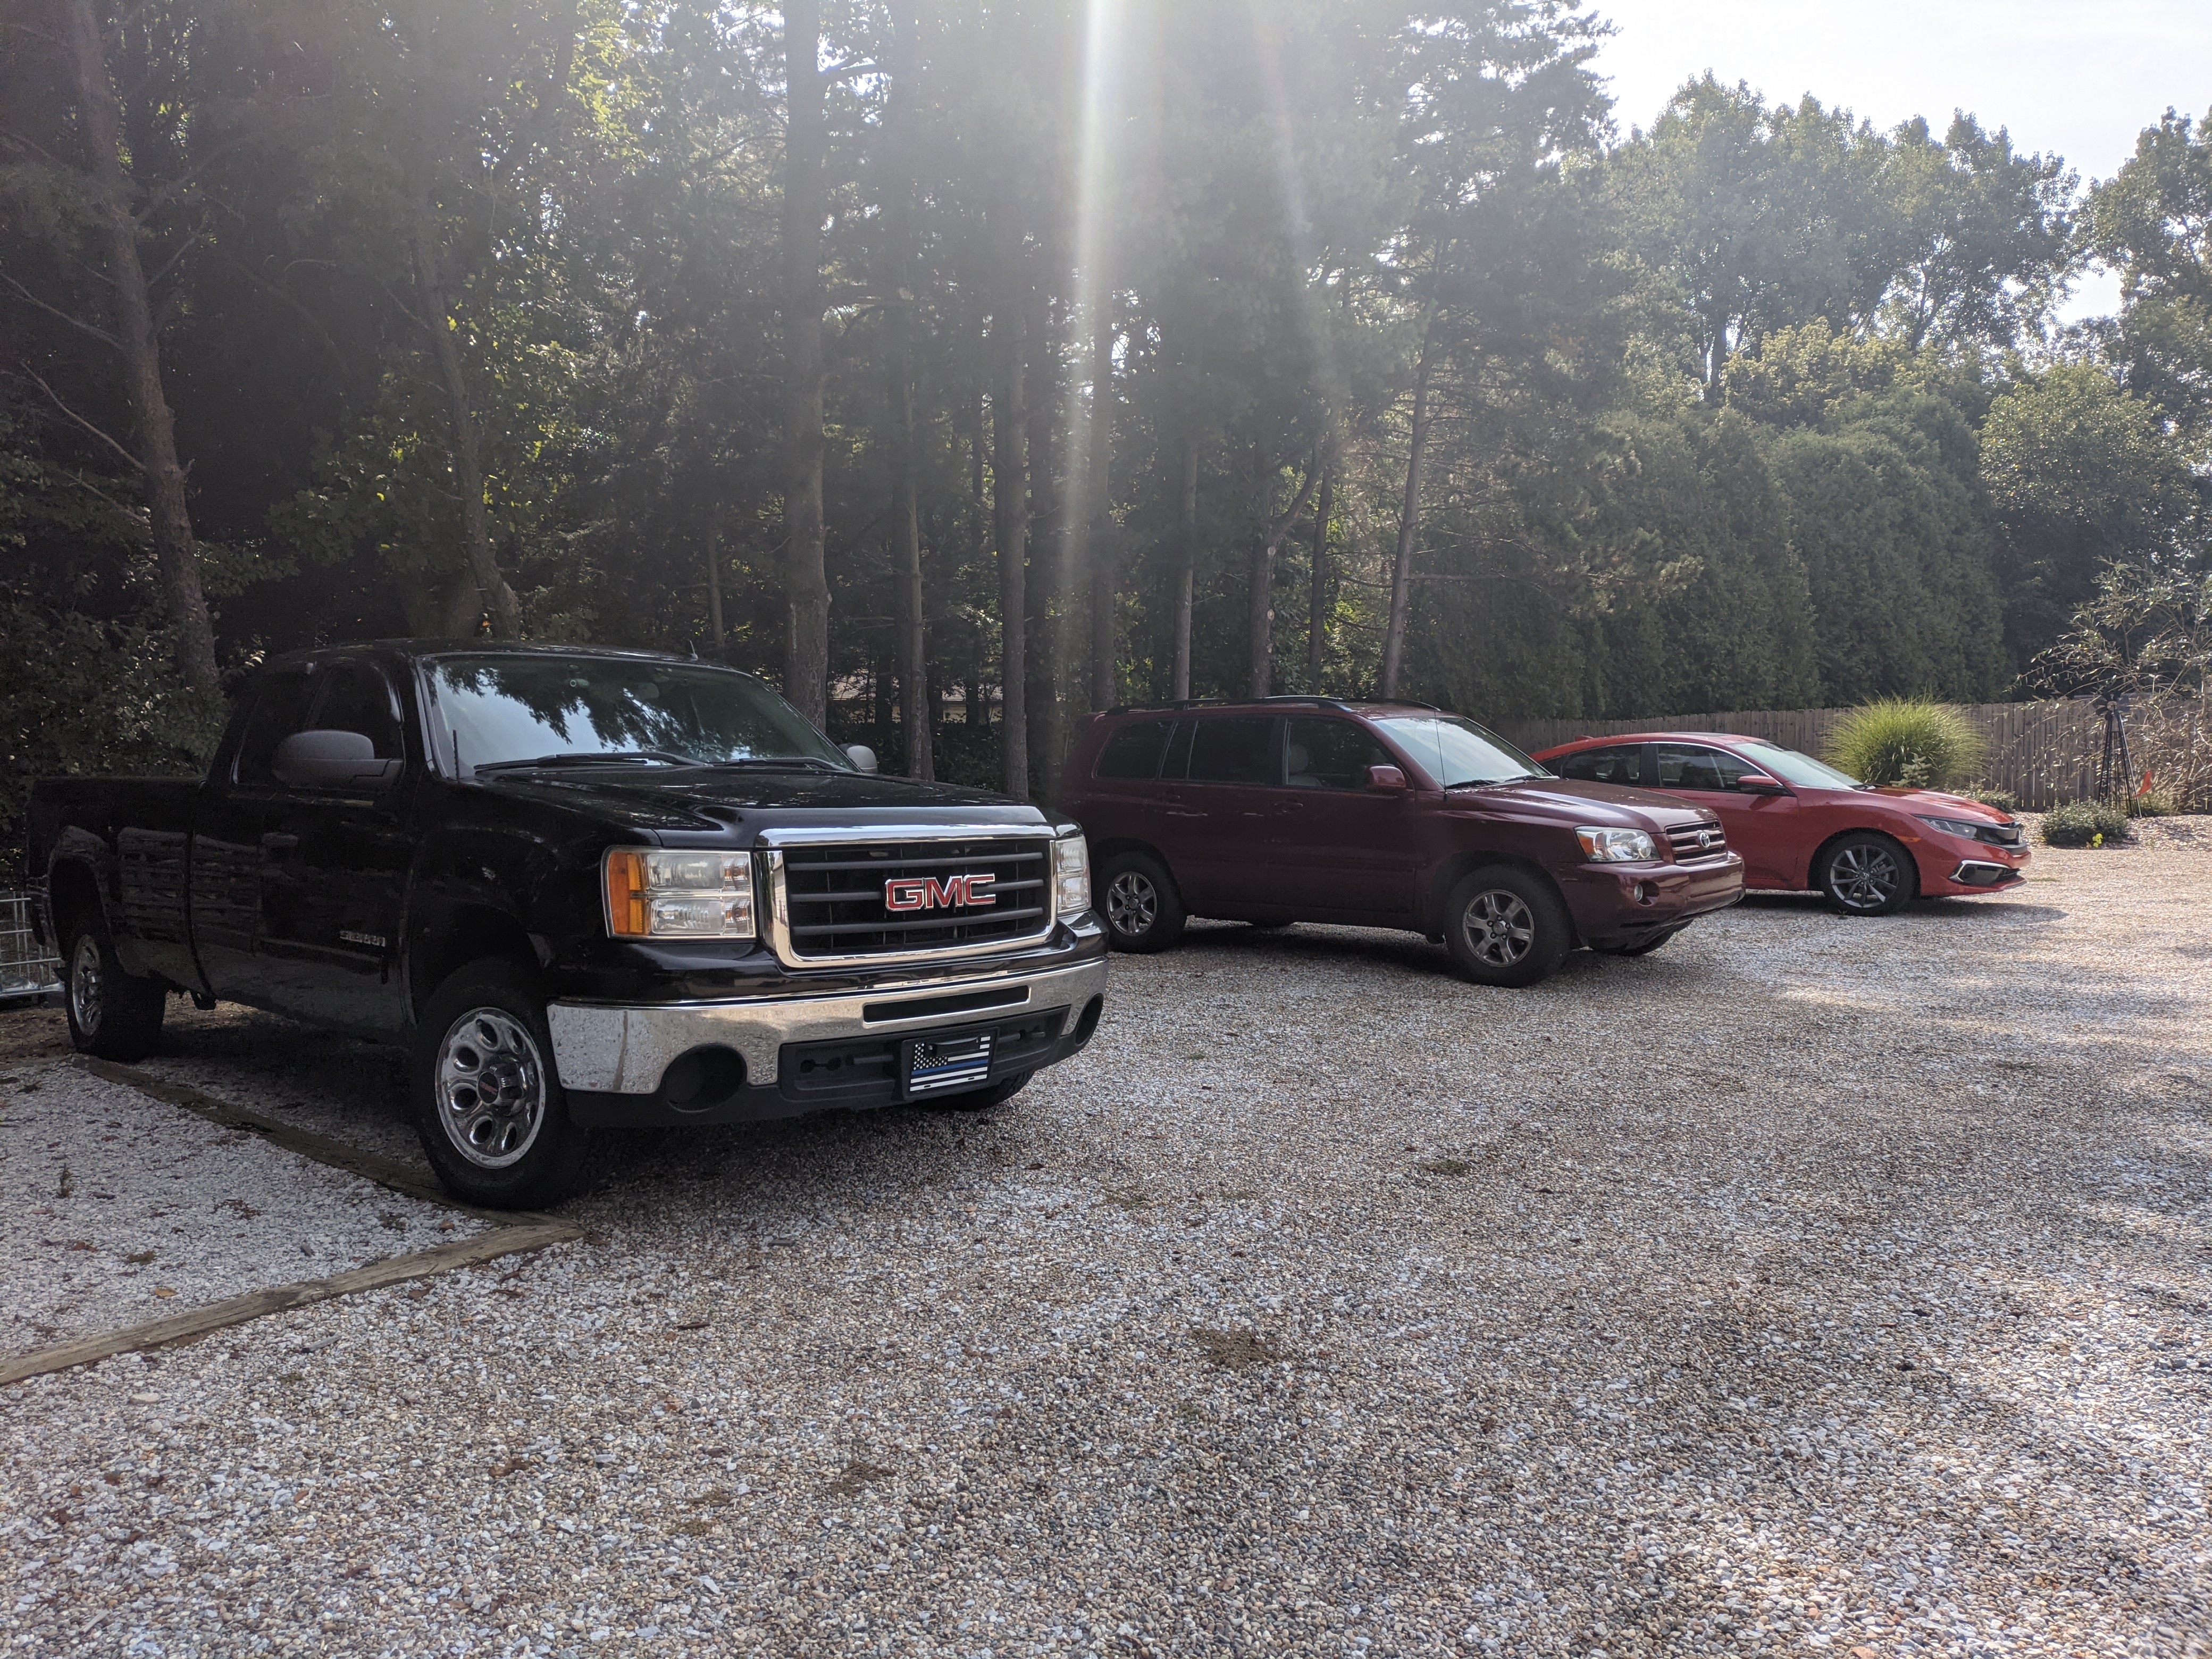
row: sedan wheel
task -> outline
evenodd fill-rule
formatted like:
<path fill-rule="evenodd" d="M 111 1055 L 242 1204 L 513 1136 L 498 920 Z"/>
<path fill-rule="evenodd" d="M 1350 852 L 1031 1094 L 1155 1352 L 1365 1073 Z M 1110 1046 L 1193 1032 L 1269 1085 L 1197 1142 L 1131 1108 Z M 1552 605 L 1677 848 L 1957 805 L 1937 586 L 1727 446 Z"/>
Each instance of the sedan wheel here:
<path fill-rule="evenodd" d="M 502 1009 L 484 1006 L 464 1013 L 449 1029 L 440 1052 L 435 1087 L 439 1121 L 455 1152 L 473 1166 L 499 1170 L 516 1164 L 527 1154 L 544 1125 L 547 1105 L 546 1069 L 534 1037 L 524 1024 Z"/>
<path fill-rule="evenodd" d="M 1915 872 L 1904 849 L 1885 836 L 1866 831 L 1845 836 L 1824 854 L 1818 876 L 1819 888 L 1832 907 L 1848 916 L 1875 916 L 1891 915 L 1902 908 L 1915 894 Z"/>

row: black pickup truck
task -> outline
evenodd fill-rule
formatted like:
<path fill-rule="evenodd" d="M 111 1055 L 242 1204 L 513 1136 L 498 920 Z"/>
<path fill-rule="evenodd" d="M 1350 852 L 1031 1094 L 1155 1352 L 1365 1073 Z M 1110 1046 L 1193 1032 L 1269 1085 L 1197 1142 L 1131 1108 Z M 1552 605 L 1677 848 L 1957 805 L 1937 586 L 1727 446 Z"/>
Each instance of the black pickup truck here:
<path fill-rule="evenodd" d="M 480 1204 L 529 1207 L 553 1201 L 575 1180 L 593 1127 L 719 1123 L 921 1100 L 988 1106 L 1089 1041 L 1103 1010 L 1106 956 L 1080 830 L 1029 806 L 972 790 L 875 775 L 866 750 L 842 750 L 757 677 L 696 661 L 617 650 L 395 642 L 324 650 L 271 661 L 246 684 L 205 779 L 41 781 L 32 796 L 28 850 L 43 934 L 59 946 L 71 1035 L 81 1051 L 128 1062 L 155 1048 L 169 994 L 234 1001 L 409 1046 L 412 1100 L 427 1154 L 449 1189 Z"/>

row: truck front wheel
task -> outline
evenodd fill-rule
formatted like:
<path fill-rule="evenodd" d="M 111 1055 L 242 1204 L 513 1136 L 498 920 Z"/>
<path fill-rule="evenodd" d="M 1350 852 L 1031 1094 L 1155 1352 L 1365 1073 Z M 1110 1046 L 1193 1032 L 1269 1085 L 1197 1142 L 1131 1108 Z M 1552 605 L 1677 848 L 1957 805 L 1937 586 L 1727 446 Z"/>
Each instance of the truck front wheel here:
<path fill-rule="evenodd" d="M 410 1078 L 420 1135 L 429 1161 L 445 1188 L 468 1202 L 495 1208 L 536 1208 L 556 1203 L 573 1188 L 587 1149 L 588 1132 L 571 1121 L 556 1073 L 542 1000 L 530 975 L 507 959 L 488 958 L 463 966 L 440 985 L 420 1017 L 410 1056 Z"/>
<path fill-rule="evenodd" d="M 108 931 L 97 910 L 89 908 L 71 927 L 64 957 L 65 972 L 64 998 L 71 1040 L 77 1051 L 112 1061 L 133 1064 L 152 1054 L 159 1042 L 165 1012 L 166 990 L 158 981 L 126 974 L 118 962 Z"/>

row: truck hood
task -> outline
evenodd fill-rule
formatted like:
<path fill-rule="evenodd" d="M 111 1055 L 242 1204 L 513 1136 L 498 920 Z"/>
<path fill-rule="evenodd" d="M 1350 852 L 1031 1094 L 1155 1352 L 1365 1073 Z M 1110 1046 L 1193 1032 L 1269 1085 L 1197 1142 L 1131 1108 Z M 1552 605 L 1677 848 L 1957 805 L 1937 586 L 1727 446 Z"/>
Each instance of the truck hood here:
<path fill-rule="evenodd" d="M 712 832 L 730 830 L 739 824 L 790 821 L 787 814 L 817 811 L 845 814 L 881 812 L 886 823 L 926 821 L 950 808 L 987 823 L 1045 823 L 1045 815 L 1031 805 L 980 789 L 878 775 L 739 768 L 592 767 L 494 774 L 480 781 L 500 793 L 525 796 L 639 829 Z"/>
<path fill-rule="evenodd" d="M 1492 809 L 1522 819 L 1546 818 L 1567 825 L 1661 830 L 1686 823 L 1717 822 L 1716 815 L 1659 793 L 1613 785 L 1560 779 L 1545 779 L 1450 790 L 1446 796 L 1452 809 Z"/>

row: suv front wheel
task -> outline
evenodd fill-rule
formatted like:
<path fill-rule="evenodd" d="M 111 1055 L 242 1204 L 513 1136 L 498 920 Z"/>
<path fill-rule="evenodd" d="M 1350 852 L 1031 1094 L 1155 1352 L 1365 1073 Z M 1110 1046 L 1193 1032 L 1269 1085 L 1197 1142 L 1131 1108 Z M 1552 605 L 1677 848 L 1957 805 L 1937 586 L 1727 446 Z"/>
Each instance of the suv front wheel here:
<path fill-rule="evenodd" d="M 1564 905 L 1546 880 L 1510 866 L 1493 866 L 1473 872 L 1453 886 L 1443 915 L 1444 941 L 1462 974 L 1480 984 L 1511 988 L 1529 987 L 1556 970 L 1571 944 L 1571 928 Z"/>

